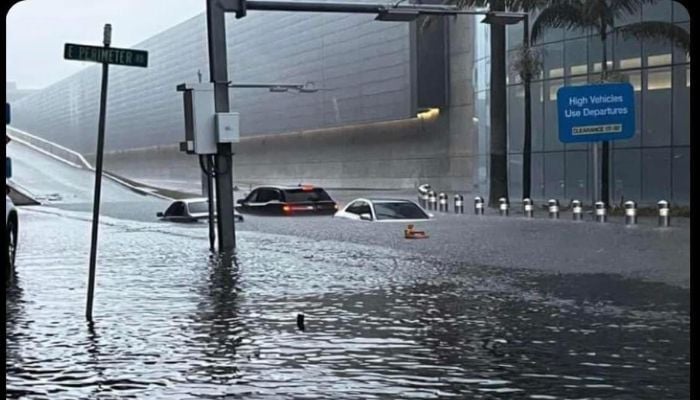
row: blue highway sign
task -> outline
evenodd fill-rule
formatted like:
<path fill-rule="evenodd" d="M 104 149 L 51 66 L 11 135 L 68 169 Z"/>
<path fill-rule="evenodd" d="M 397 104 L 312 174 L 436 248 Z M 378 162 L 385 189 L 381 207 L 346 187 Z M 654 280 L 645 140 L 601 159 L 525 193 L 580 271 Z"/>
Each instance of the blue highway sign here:
<path fill-rule="evenodd" d="M 628 83 L 606 83 L 581 86 L 565 86 L 560 88 L 557 93 L 559 136 L 560 141 L 566 143 L 608 141 L 613 140 L 628 139 L 634 136 L 635 128 L 635 112 L 633 87 Z"/>

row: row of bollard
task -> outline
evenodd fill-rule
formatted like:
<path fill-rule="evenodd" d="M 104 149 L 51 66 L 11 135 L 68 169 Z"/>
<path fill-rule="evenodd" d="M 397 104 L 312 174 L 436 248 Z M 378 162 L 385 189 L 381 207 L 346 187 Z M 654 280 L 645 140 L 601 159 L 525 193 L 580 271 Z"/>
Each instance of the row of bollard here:
<path fill-rule="evenodd" d="M 422 207 L 432 211 L 449 212 L 448 195 L 442 192 L 438 194 L 427 185 L 419 186 L 419 201 Z M 670 227 L 669 202 L 662 200 L 657 203 L 659 216 L 658 223 L 660 227 Z M 626 225 L 637 225 L 637 204 L 633 201 L 624 202 Z M 607 211 L 604 202 L 599 201 L 594 204 L 595 221 L 603 223 L 607 222 Z M 559 219 L 560 207 L 559 201 L 551 198 L 547 203 L 548 214 L 550 219 Z M 574 199 L 571 203 L 573 221 L 583 221 L 583 210 L 581 201 Z M 483 197 L 477 195 L 474 199 L 474 215 L 484 215 L 485 204 Z M 523 210 L 526 218 L 534 218 L 534 202 L 527 197 L 523 202 Z M 454 213 L 459 214 L 464 214 L 464 199 L 462 195 L 454 194 Z M 499 214 L 504 217 L 509 215 L 510 203 L 502 196 L 499 200 Z"/>
<path fill-rule="evenodd" d="M 658 224 L 661 228 L 670 226 L 669 202 L 662 200 L 657 203 L 659 215 Z M 638 221 L 637 218 L 637 204 L 633 201 L 628 201 L 624 203 L 625 213 L 625 225 L 636 225 Z M 605 205 L 602 201 L 598 201 L 594 205 L 595 220 L 602 223 L 607 222 L 607 212 Z M 547 203 L 548 214 L 550 219 L 559 219 L 560 206 L 559 201 L 555 199 L 550 199 Z M 583 211 L 581 203 L 578 199 L 571 202 L 572 216 L 573 220 L 578 221 L 583 221 Z M 531 199 L 527 198 L 523 200 L 523 211 L 526 218 L 534 218 L 534 205 Z M 483 215 L 484 211 L 484 199 L 478 195 L 474 200 L 474 213 L 477 215 Z M 502 216 L 508 216 L 510 207 L 507 199 L 503 197 L 499 199 L 499 214 Z"/>
<path fill-rule="evenodd" d="M 449 212 L 449 203 L 447 194 L 443 193 L 436 194 L 436 192 L 430 189 L 430 185 L 421 185 L 419 188 L 419 204 L 424 208 L 432 211 Z M 454 212 L 458 214 L 464 214 L 464 200 L 463 196 L 459 194 L 454 194 Z"/>

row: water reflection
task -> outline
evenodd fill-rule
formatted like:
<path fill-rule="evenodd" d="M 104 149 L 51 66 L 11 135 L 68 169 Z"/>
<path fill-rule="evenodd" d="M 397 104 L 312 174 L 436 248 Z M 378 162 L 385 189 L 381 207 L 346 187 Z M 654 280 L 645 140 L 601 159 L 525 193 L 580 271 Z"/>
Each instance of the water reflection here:
<path fill-rule="evenodd" d="M 208 275 L 203 281 L 199 283 L 197 291 L 200 295 L 196 311 L 191 317 L 192 339 L 202 343 L 196 346 L 202 353 L 197 357 L 201 362 L 195 364 L 187 379 L 191 382 L 205 382 L 225 385 L 239 377 L 239 370 L 236 362 L 239 357 L 239 349 L 245 334 L 245 321 L 239 310 L 239 299 L 241 292 L 239 284 L 240 272 L 236 255 L 229 256 L 225 255 L 219 256 L 214 255 L 210 259 L 207 270 Z"/>
<path fill-rule="evenodd" d="M 552 398 L 688 398 L 689 375 L 689 303 L 687 290 L 604 275 L 563 275 L 431 262 L 420 257 L 380 248 L 271 235 L 240 233 L 238 253 L 226 262 L 208 257 L 205 228 L 199 236 L 196 230 L 117 223 L 104 227 L 107 238 L 100 248 L 94 325 L 84 326 L 85 277 L 84 248 L 65 248 L 62 241 L 49 240 L 58 232 L 77 243 L 75 236 L 88 231 L 89 221 L 68 221 L 55 216 L 41 215 L 42 228 L 24 242 L 18 281 L 6 292 L 7 398 L 315 398 Z M 305 314 L 305 331 L 297 330 L 296 315 Z M 31 226 L 31 215 L 23 222 Z"/>
<path fill-rule="evenodd" d="M 6 304 L 6 311 L 5 316 L 6 320 L 5 333 L 6 338 L 13 338 L 13 340 L 6 340 L 5 351 L 7 361 L 6 366 L 6 378 L 9 384 L 14 379 L 20 375 L 22 371 L 20 366 L 24 364 L 24 359 L 22 355 L 20 344 L 24 335 L 24 329 L 18 325 L 24 322 L 26 324 L 25 329 L 31 329 L 30 322 L 25 316 L 26 311 L 24 305 L 25 300 L 23 294 L 22 283 L 19 278 L 16 274 L 8 285 L 7 283 L 5 288 Z M 13 392 L 8 389 L 8 396 L 14 395 L 19 396 L 23 394 L 29 394 L 32 392 L 19 391 Z"/>
<path fill-rule="evenodd" d="M 105 392 L 105 388 L 103 387 L 103 383 L 105 380 L 105 374 L 104 372 L 105 368 L 100 361 L 100 352 L 99 335 L 97 334 L 95 322 L 86 322 L 87 334 L 86 351 L 89 356 L 86 365 L 86 369 L 90 370 L 95 373 L 95 382 L 92 384 L 93 388 L 90 398 L 96 398 L 101 394 Z"/>

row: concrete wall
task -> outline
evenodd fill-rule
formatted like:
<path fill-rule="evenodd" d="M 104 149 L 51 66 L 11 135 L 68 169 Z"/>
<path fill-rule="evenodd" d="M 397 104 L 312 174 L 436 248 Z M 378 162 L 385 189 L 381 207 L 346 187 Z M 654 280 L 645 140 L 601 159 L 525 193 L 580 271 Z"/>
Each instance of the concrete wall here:
<path fill-rule="evenodd" d="M 246 18 L 238 20 L 232 15 L 227 15 L 227 36 L 229 79 L 234 83 L 281 83 L 302 84 L 310 80 L 323 90 L 313 93 L 271 93 L 266 89 L 230 89 L 231 110 L 241 113 L 241 135 L 249 136 L 407 118 L 412 116 L 410 48 L 410 24 L 398 22 L 376 22 L 373 15 L 272 12 L 250 12 Z M 149 52 L 149 68 L 110 68 L 105 149 L 116 150 L 175 144 L 182 140 L 183 120 L 182 96 L 175 87 L 184 82 L 210 82 L 209 74 L 205 16 L 201 14 L 133 46 Z M 65 79 L 13 103 L 13 124 L 19 128 L 80 152 L 91 152 L 96 144 L 101 66 L 93 65 Z"/>
<path fill-rule="evenodd" d="M 430 182 L 437 189 L 466 191 L 470 189 L 470 159 L 464 157 L 464 152 L 451 151 L 455 138 L 449 134 L 450 116 L 445 114 L 438 117 L 418 118 L 319 130 L 295 132 L 286 134 L 244 138 L 234 148 L 234 182 L 239 185 L 310 183 L 330 188 L 356 188 L 397 189 L 414 188 L 420 183 Z M 161 146 L 133 150 L 110 152 L 105 156 L 105 169 L 130 179 L 147 181 L 186 181 L 195 184 L 201 179 L 197 156 L 182 154 L 176 146 Z"/>
<path fill-rule="evenodd" d="M 447 45 L 449 70 L 449 104 L 440 110 L 439 115 L 423 118 L 413 118 L 404 114 L 391 121 L 365 123 L 340 120 L 343 126 L 318 129 L 290 128 L 280 133 L 244 137 L 235 147 L 234 168 L 235 182 L 242 185 L 269 183 L 286 184 L 311 183 L 333 188 L 405 189 L 429 182 L 436 190 L 473 192 L 477 145 L 473 119 L 474 105 L 472 78 L 473 52 L 471 45 L 473 22 L 470 18 L 449 19 L 450 40 Z M 182 116 L 180 111 L 176 117 L 163 119 L 165 114 L 154 115 L 148 104 L 156 100 L 147 94 L 134 103 L 141 106 L 139 117 L 124 110 L 135 107 L 123 98 L 107 116 L 118 116 L 121 123 L 108 122 L 107 148 L 105 170 L 121 176 L 146 183 L 160 182 L 173 189 L 198 186 L 201 178 L 197 157 L 180 153 L 177 144 L 182 138 Z M 391 92 L 389 86 L 399 83 L 386 76 L 392 82 L 388 87 L 373 81 L 372 74 L 348 75 L 339 76 L 348 89 L 347 94 L 359 95 L 356 106 L 368 112 L 393 109 L 372 101 L 369 89 L 386 91 L 401 104 L 409 104 L 412 88 L 400 84 L 400 92 Z M 129 132 L 132 148 L 126 149 L 109 144 L 123 139 L 120 135 L 127 131 L 132 119 L 144 126 L 154 126 L 153 130 Z M 80 139 L 82 148 L 78 148 L 91 162 L 95 146 L 91 142 L 97 132 L 94 128 Z M 394 54 L 381 60 L 393 60 L 401 71 L 410 71 L 410 62 Z M 264 116 L 267 123 L 277 123 L 283 126 L 292 119 L 285 119 L 273 112 Z M 310 108 L 309 115 L 314 118 L 327 117 L 326 111 Z M 323 108 L 334 107 L 339 103 L 324 94 Z M 147 83 L 148 75 L 128 83 L 133 86 Z M 52 124 L 49 130 L 59 136 L 62 125 Z M 69 96 L 66 107 L 73 107 L 79 99 Z M 290 105 L 292 113 L 299 111 L 305 103 Z M 367 29 L 384 29 L 368 22 Z M 162 81 L 154 90 L 164 90 Z M 179 99 L 171 105 L 180 109 Z M 380 52 L 381 45 L 371 52 Z M 297 95 L 298 102 L 305 97 Z M 383 32 L 376 37 L 386 37 Z M 330 33 L 334 26 L 327 26 Z M 365 35 L 366 40 L 375 36 Z M 69 112 L 70 118 L 77 115 Z"/>

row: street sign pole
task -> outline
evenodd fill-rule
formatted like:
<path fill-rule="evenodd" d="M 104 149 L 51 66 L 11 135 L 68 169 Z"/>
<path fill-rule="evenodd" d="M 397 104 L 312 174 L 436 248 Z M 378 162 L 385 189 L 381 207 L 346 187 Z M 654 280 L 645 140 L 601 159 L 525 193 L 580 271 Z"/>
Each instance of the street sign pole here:
<path fill-rule="evenodd" d="M 214 168 L 216 172 L 216 200 L 218 243 L 219 252 L 223 255 L 222 260 L 227 266 L 232 259 L 227 255 L 231 255 L 235 247 L 234 208 L 232 166 L 233 160 L 231 143 L 217 143 L 217 153 L 214 157 Z M 229 113 L 229 108 L 227 59 L 226 55 L 225 10 L 221 0 L 207 0 L 207 25 L 210 77 L 214 87 L 215 113 Z"/>
<path fill-rule="evenodd" d="M 100 201 L 104 143 L 106 108 L 108 81 L 108 62 L 102 62 L 102 75 L 98 135 L 95 171 L 95 183 L 93 207 L 92 232 L 89 268 L 89 273 L 86 315 L 86 320 L 92 322 L 93 318 L 92 316 L 95 278 L 96 258 L 99 218 Z M 106 24 L 104 28 L 104 34 L 103 43 L 105 48 L 109 48 L 111 41 L 111 24 Z"/>
<path fill-rule="evenodd" d="M 99 216 L 105 132 L 105 127 L 109 64 L 137 67 L 147 67 L 148 61 L 148 52 L 143 50 L 116 48 L 111 47 L 111 24 L 105 24 L 103 35 L 103 47 L 68 43 L 64 44 L 64 59 L 77 61 L 102 63 L 102 74 L 97 146 L 95 169 L 95 183 L 93 209 L 91 244 L 89 266 L 88 288 L 86 310 L 86 320 L 92 322 L 92 316 L 95 280 L 97 243 L 98 238 Z"/>

